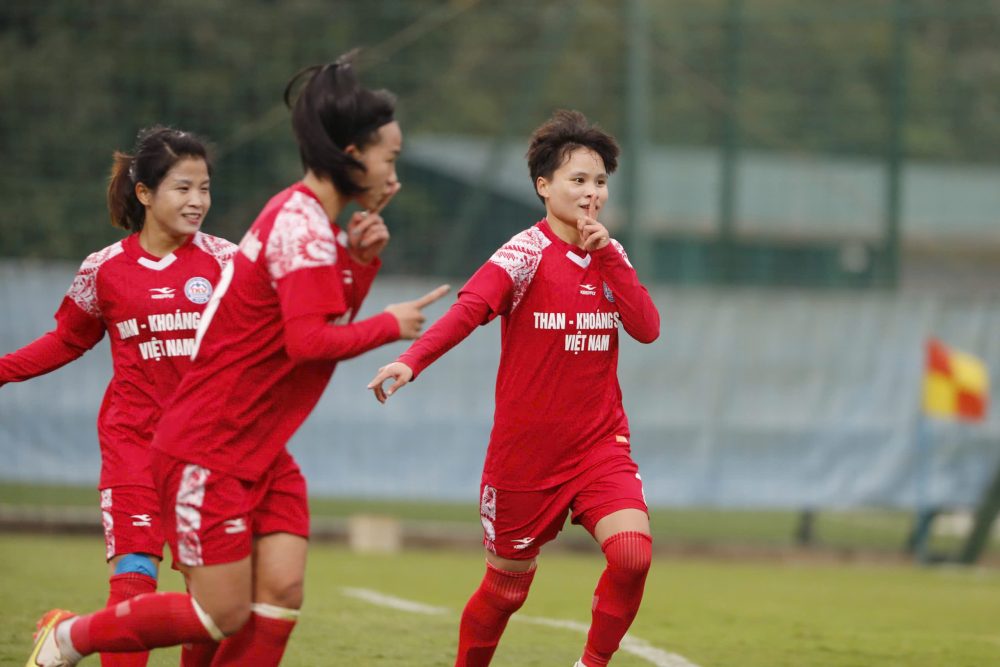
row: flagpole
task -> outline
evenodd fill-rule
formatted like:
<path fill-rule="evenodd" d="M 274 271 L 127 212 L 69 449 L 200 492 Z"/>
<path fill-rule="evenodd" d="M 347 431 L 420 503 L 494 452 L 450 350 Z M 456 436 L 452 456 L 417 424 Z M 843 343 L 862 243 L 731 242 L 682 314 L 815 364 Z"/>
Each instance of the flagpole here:
<path fill-rule="evenodd" d="M 915 502 L 916 510 L 915 523 L 911 540 L 911 544 L 917 563 L 926 564 L 930 561 L 929 546 L 931 527 L 935 512 L 931 509 L 930 488 L 932 473 L 933 443 L 929 421 L 922 412 L 917 419 L 915 433 L 916 442 L 915 455 Z"/>

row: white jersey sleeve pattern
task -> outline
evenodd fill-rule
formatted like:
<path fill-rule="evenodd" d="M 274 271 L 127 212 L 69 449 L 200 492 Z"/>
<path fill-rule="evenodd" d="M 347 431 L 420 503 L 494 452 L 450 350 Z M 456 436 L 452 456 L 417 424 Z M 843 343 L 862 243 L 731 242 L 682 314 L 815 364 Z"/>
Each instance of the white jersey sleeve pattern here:
<path fill-rule="evenodd" d="M 196 232 L 194 242 L 197 247 L 215 259 L 221 268 L 226 265 L 239 247 L 225 239 L 200 232 Z"/>
<path fill-rule="evenodd" d="M 616 239 L 610 239 L 611 242 L 614 248 L 616 249 L 623 259 L 627 266 L 633 268 L 629 260 L 626 252 L 623 246 Z"/>
<path fill-rule="evenodd" d="M 503 269 L 510 276 L 513 283 L 513 297 L 511 303 L 511 311 L 515 309 L 523 297 L 538 268 L 543 251 L 551 242 L 539 229 L 532 227 L 516 235 L 493 254 L 488 261 Z"/>
<path fill-rule="evenodd" d="M 85 312 L 94 317 L 100 317 L 101 313 L 97 293 L 97 274 L 100 267 L 107 261 L 123 252 L 123 244 L 119 241 L 101 250 L 91 254 L 85 259 L 66 294 L 74 302 Z"/>
<path fill-rule="evenodd" d="M 335 265 L 337 253 L 335 236 L 328 218 L 318 202 L 297 191 L 286 202 L 277 216 L 267 242 L 266 255 L 268 270 L 273 280 L 279 280 L 291 273 L 300 269 Z"/>

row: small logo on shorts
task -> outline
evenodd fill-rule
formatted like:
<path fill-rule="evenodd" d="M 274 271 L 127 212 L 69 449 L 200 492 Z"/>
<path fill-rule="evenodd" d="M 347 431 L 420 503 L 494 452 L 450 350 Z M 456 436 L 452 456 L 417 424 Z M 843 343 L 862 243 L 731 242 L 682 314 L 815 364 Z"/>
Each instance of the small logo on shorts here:
<path fill-rule="evenodd" d="M 147 527 L 151 526 L 152 517 L 148 514 L 138 514 L 136 515 L 131 515 L 132 520 L 132 525 L 138 527 Z"/>
<path fill-rule="evenodd" d="M 192 302 L 196 304 L 204 304 L 208 302 L 212 294 L 212 285 L 206 278 L 200 277 L 193 277 L 188 280 L 184 287 L 184 292 L 187 298 Z"/>
<path fill-rule="evenodd" d="M 533 537 L 527 537 L 511 540 L 514 544 L 514 549 L 518 550 L 522 550 L 527 548 L 531 545 L 535 538 Z"/>
<path fill-rule="evenodd" d="M 247 531 L 246 521 L 242 516 L 237 518 L 224 521 L 225 527 L 224 532 L 228 534 L 234 534 Z"/>

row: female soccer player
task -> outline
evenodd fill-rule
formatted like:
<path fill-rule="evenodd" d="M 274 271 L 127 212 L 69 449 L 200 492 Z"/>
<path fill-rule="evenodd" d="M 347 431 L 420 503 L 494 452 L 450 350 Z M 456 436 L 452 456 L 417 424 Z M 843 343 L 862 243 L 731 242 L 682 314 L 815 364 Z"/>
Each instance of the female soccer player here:
<path fill-rule="evenodd" d="M 76 360 L 109 333 L 114 371 L 98 416 L 98 433 L 103 461 L 99 486 L 110 578 L 108 606 L 156 589 L 164 538 L 159 504 L 150 472 L 150 442 L 163 410 L 189 366 L 196 326 L 222 270 L 237 246 L 199 231 L 211 205 L 210 182 L 211 167 L 204 144 L 191 133 L 156 126 L 140 133 L 132 155 L 115 152 L 107 198 L 112 224 L 132 232 L 126 238 L 90 255 L 81 266 L 55 317 L 57 328 L 21 349 L 0 358 L 0 384 L 31 379 Z M 146 665 L 149 653 L 103 654 L 101 663 L 107 666 Z"/>
<path fill-rule="evenodd" d="M 463 610 L 456 666 L 471 667 L 489 664 L 508 619 L 526 600 L 540 547 L 557 536 L 568 512 L 596 538 L 608 560 L 595 592 L 592 623 L 580 665 L 599 667 L 607 665 L 637 612 L 650 562 L 651 542 L 647 510 L 636 465 L 630 457 L 629 430 L 617 378 L 618 324 L 637 340 L 649 344 L 659 335 L 659 314 L 622 249 L 596 217 L 608 198 L 608 175 L 616 169 L 619 150 L 615 140 L 574 111 L 560 111 L 533 133 L 527 158 L 536 191 L 546 208 L 546 217 L 505 244 L 469 279 L 452 308 L 396 361 L 381 369 L 369 385 L 381 403 L 481 324 L 502 317 L 502 347 L 496 387 L 495 418 L 481 483 L 481 514 L 487 563 L 486 576 Z M 395 380 L 387 391 L 382 384 Z"/>
<path fill-rule="evenodd" d="M 338 362 L 399 338 L 416 339 L 424 319 L 421 309 L 446 293 L 446 285 L 417 300 L 388 306 L 384 313 L 353 323 L 380 265 L 379 255 L 390 236 L 379 212 L 399 189 L 395 165 L 403 143 L 391 93 L 361 87 L 348 55 L 331 64 L 307 68 L 291 79 L 285 93 L 304 168 L 304 179 L 273 197 L 244 236 L 234 259 L 226 268 L 201 321 L 194 345 L 194 362 L 159 425 L 153 445 L 152 469 L 165 517 L 164 529 L 176 562 L 188 578 L 190 594 L 160 593 L 135 599 L 129 604 L 78 617 L 56 610 L 44 617 L 36 639 L 37 665 L 74 665 L 82 656 L 99 651 L 133 651 L 183 643 L 220 641 L 217 651 L 205 650 L 201 664 L 266 666 L 278 665 L 301 608 L 308 532 L 308 515 L 305 480 L 285 445 L 318 401 Z M 362 206 L 342 232 L 334 221 L 350 201 Z M 295 102 L 292 90 L 304 79 Z"/>

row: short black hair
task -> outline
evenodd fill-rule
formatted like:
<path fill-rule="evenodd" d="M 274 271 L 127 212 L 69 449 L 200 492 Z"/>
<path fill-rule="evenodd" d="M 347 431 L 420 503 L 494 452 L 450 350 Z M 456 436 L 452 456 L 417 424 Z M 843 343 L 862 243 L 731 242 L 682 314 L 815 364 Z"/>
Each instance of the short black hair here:
<path fill-rule="evenodd" d="M 566 161 L 571 153 L 578 148 L 588 148 L 601 157 L 608 174 L 613 173 L 617 167 L 620 149 L 615 138 L 596 125 L 589 122 L 582 112 L 573 110 L 559 109 L 554 112 L 551 118 L 533 132 L 526 156 L 532 181 L 533 188 L 540 176 L 550 180 L 555 171 Z"/>

